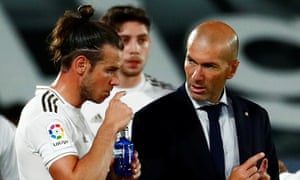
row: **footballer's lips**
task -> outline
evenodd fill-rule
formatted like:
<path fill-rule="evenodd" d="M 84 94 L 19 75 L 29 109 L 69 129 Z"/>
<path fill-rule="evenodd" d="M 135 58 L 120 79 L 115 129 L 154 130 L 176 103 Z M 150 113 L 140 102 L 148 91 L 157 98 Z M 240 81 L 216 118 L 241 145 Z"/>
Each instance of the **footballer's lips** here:
<path fill-rule="evenodd" d="M 113 88 L 111 88 L 105 91 L 104 92 L 104 93 L 106 97 L 110 96 L 110 94 Z"/>
<path fill-rule="evenodd" d="M 125 63 L 130 65 L 131 67 L 135 67 L 139 65 L 140 63 L 141 65 L 141 60 L 129 60 L 125 61 Z"/>

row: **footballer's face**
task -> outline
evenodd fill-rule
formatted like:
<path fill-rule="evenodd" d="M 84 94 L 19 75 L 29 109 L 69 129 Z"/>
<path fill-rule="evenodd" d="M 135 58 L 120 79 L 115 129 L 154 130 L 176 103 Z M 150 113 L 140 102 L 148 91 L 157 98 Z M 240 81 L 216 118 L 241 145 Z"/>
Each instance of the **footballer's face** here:
<path fill-rule="evenodd" d="M 148 29 L 147 29 L 146 25 L 143 24 L 135 21 L 128 21 L 130 22 L 126 22 L 120 26 L 118 33 L 122 40 L 124 45 L 124 49 L 123 53 L 121 66 L 120 73 L 123 76 L 138 76 L 143 70 L 147 60 L 149 54 L 151 41 L 149 35 Z"/>
<path fill-rule="evenodd" d="M 114 86 L 118 86 L 119 84 L 119 79 L 117 73 L 117 72 L 120 68 L 121 59 L 122 53 L 122 51 L 116 48 L 109 45 L 105 45 L 103 48 L 103 59 L 97 62 L 97 63 L 94 68 L 92 68 L 87 72 L 82 81 L 81 86 L 81 97 L 85 100 L 90 100 L 94 102 L 99 103 L 103 102 L 110 94 L 110 92 Z"/>

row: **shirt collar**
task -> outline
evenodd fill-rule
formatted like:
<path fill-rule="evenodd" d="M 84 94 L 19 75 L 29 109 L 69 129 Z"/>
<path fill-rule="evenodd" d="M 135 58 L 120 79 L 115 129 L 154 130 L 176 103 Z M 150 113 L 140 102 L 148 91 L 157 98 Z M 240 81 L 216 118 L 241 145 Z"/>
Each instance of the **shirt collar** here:
<path fill-rule="evenodd" d="M 212 105 L 212 103 L 208 101 L 197 101 L 192 98 L 189 91 L 188 92 L 187 81 L 185 84 L 185 88 L 186 92 L 188 95 L 195 109 L 198 109 L 204 106 L 211 105 Z M 228 100 L 226 91 L 225 87 L 224 87 L 222 95 L 220 100 L 219 103 L 224 103 L 222 104 L 228 105 Z"/>
<path fill-rule="evenodd" d="M 134 87 L 126 88 L 122 88 L 115 86 L 114 86 L 113 90 L 114 92 L 123 91 L 123 90 L 128 92 L 137 91 L 141 91 L 141 90 L 144 86 L 146 82 L 145 74 L 143 74 L 140 82 Z"/>

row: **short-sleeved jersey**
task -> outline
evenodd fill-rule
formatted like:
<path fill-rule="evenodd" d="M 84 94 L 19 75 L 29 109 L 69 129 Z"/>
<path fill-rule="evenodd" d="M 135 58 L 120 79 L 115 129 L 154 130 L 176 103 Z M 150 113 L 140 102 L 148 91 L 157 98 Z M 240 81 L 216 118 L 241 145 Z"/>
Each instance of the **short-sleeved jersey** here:
<path fill-rule="evenodd" d="M 5 117 L 0 115 L 0 137 L 1 135 L 0 144 L 0 180 L 17 180 L 19 179 L 18 174 L 17 163 L 15 149 L 14 141 L 15 135 L 15 125 L 6 118 Z"/>
<path fill-rule="evenodd" d="M 122 88 L 114 87 L 110 94 L 109 98 L 106 98 L 104 102 L 98 104 L 88 101 L 84 103 L 81 109 L 83 114 L 94 134 L 96 134 L 104 119 L 106 110 L 108 106 L 110 101 L 116 92 L 123 91 L 127 92 L 125 96 L 120 99 L 125 103 L 131 108 L 132 108 L 133 112 L 136 112 L 144 106 L 156 99 L 165 95 L 173 91 L 174 89 L 172 85 L 158 80 L 150 76 L 151 75 L 144 74 L 140 83 L 136 87 L 132 88 Z M 132 121 L 129 122 L 128 128 L 130 137 L 131 137 L 131 125 Z"/>
<path fill-rule="evenodd" d="M 19 171 L 20 179 L 29 180 L 43 180 L 52 179 L 48 170 L 55 161 L 67 155 L 74 155 L 80 158 L 86 154 L 90 148 L 94 137 L 79 109 L 74 107 L 67 102 L 53 89 L 45 87 L 41 89 L 37 89 L 36 96 L 27 103 L 22 111 L 19 123 L 16 132 L 15 140 Z"/>

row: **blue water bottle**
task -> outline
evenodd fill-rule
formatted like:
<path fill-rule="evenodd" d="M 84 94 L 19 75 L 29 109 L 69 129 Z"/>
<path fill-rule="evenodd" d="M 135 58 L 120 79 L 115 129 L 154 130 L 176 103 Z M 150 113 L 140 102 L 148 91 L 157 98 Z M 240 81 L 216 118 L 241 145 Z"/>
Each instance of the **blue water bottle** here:
<path fill-rule="evenodd" d="M 117 140 L 114 147 L 114 156 L 115 160 L 114 165 L 115 171 L 118 176 L 132 176 L 132 171 L 131 164 L 134 159 L 134 147 L 133 143 L 129 140 L 129 135 L 128 128 L 127 126 L 124 130 L 119 133 L 118 134 Z"/>

